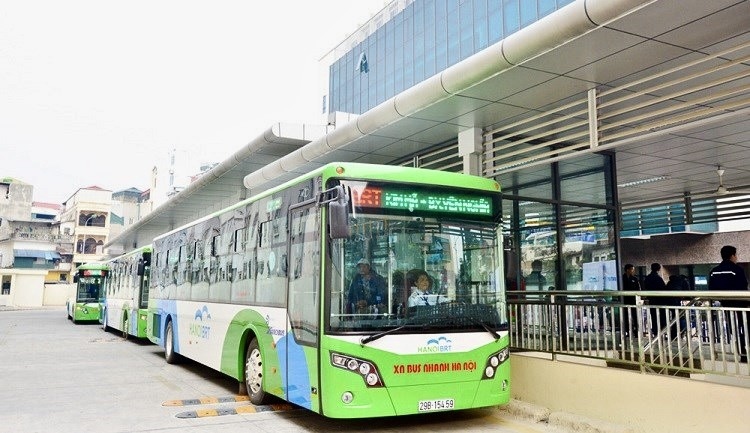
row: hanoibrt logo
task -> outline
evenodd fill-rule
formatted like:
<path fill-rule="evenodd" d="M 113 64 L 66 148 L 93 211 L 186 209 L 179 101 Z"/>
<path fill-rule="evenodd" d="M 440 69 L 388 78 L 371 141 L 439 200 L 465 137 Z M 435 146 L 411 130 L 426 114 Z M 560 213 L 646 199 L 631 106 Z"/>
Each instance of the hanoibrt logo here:
<path fill-rule="evenodd" d="M 435 338 L 428 340 L 426 345 L 424 346 L 417 347 L 417 352 L 422 353 L 440 353 L 451 352 L 452 348 L 450 340 L 443 336 L 436 339 Z"/>
<path fill-rule="evenodd" d="M 203 306 L 203 308 L 196 310 L 194 321 L 190 324 L 189 331 L 189 335 L 192 337 L 196 337 L 202 339 L 208 339 L 210 336 L 210 332 L 211 326 L 205 323 L 205 322 L 211 319 L 211 315 L 208 310 L 207 306 Z"/>
<path fill-rule="evenodd" d="M 265 318 L 266 323 L 268 328 L 268 332 L 267 333 L 274 336 L 283 337 L 286 333 L 287 332 L 283 329 L 275 328 L 270 325 L 270 317 L 268 314 Z"/>

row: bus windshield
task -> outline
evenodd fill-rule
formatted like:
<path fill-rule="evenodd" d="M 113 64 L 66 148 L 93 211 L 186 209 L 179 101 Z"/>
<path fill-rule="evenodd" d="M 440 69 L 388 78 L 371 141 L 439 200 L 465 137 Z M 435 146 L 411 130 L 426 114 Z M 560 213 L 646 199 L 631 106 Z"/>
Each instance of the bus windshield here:
<path fill-rule="evenodd" d="M 504 294 L 499 280 L 498 233 L 496 224 L 492 222 L 453 220 L 412 211 L 412 215 L 368 213 L 359 212 L 350 222 L 351 237 L 334 241 L 332 245 L 330 271 L 329 333 L 434 332 L 500 330 L 507 326 L 504 310 Z"/>
<path fill-rule="evenodd" d="M 101 296 L 101 285 L 103 278 L 100 276 L 90 276 L 86 277 L 80 277 L 78 282 L 76 302 L 97 302 Z"/>

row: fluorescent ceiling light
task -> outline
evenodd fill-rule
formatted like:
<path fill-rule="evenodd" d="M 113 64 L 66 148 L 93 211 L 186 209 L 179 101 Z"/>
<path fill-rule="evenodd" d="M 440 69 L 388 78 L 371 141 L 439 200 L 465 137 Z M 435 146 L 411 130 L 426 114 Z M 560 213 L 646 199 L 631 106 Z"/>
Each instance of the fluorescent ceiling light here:
<path fill-rule="evenodd" d="M 656 177 L 634 181 L 619 184 L 616 186 L 623 188 L 632 187 L 649 183 L 651 183 L 669 179 L 669 176 L 660 176 Z"/>

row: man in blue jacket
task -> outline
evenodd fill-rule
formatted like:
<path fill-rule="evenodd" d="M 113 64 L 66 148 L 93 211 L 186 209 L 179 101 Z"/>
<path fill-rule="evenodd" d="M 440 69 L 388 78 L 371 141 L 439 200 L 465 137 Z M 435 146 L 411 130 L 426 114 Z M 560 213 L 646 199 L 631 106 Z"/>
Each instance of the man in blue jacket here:
<path fill-rule="evenodd" d="M 379 309 L 385 302 L 385 290 L 386 284 L 384 278 L 373 270 L 368 260 L 362 258 L 357 264 L 357 272 L 350 285 L 347 299 L 348 313 L 353 314 L 377 314 Z"/>

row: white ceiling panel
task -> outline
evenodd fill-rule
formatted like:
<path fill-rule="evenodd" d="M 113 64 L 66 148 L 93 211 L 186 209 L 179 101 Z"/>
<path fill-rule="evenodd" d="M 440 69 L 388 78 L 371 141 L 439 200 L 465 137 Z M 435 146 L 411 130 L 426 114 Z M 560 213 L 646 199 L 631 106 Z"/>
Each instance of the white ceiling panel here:
<path fill-rule="evenodd" d="M 721 1 L 691 1 L 691 6 L 687 11 L 683 4 L 680 8 L 681 13 L 673 15 L 681 17 L 685 14 L 695 18 L 681 27 L 676 27 L 671 31 L 659 35 L 655 39 L 694 50 L 699 50 L 723 41 L 731 37 L 747 32 L 750 21 L 750 5 L 747 1 L 738 3 L 733 6 L 720 10 L 718 8 Z M 717 11 L 712 14 L 699 17 L 695 17 L 693 7 L 696 3 L 709 9 Z M 681 3 L 685 3 L 685 0 L 669 0 Z"/>
<path fill-rule="evenodd" d="M 460 116 L 467 113 L 473 112 L 483 107 L 490 105 L 491 101 L 460 96 L 452 98 L 454 104 L 434 104 L 416 112 L 409 116 L 412 118 L 423 119 L 438 122 L 443 122 Z"/>
<path fill-rule="evenodd" d="M 524 62 L 524 66 L 529 68 L 562 75 L 599 61 L 613 54 L 643 42 L 647 40 L 641 36 L 605 28 L 598 28 L 568 43 L 558 46 L 555 50 Z"/>
<path fill-rule="evenodd" d="M 466 127 L 478 127 L 481 125 L 486 125 L 488 129 L 494 129 L 500 124 L 506 123 L 508 120 L 529 112 L 529 110 L 524 108 L 499 103 L 495 103 L 484 107 L 476 111 L 459 117 L 455 119 L 451 119 L 451 122 L 459 124 Z"/>
<path fill-rule="evenodd" d="M 435 126 L 408 137 L 409 139 L 424 143 L 430 143 L 433 145 L 436 143 L 440 143 L 453 140 L 456 140 L 459 132 L 466 129 L 466 127 L 451 123 L 441 123 Z"/>
<path fill-rule="evenodd" d="M 524 91 L 504 99 L 502 102 L 508 104 L 530 109 L 537 109 L 548 105 L 553 102 L 561 100 L 572 95 L 582 94 L 595 86 L 591 83 L 567 77 L 556 77 L 556 78 Z"/>
<path fill-rule="evenodd" d="M 645 37 L 652 38 L 677 28 L 738 3 L 737 0 L 661 0 L 650 3 L 621 19 L 607 24 L 607 26 L 630 33 L 641 35 Z"/>
<path fill-rule="evenodd" d="M 434 146 L 434 143 L 427 143 L 404 139 L 405 140 L 400 140 L 382 149 L 379 153 L 379 155 L 389 155 L 393 157 L 394 160 L 404 156 L 417 153 L 422 152 Z"/>
<path fill-rule="evenodd" d="M 524 90 L 535 87 L 539 84 L 553 79 L 556 75 L 546 72 L 517 66 L 503 71 L 490 79 L 469 88 L 461 92 L 460 95 L 471 98 L 495 101 L 499 101 L 509 96 Z"/>
<path fill-rule="evenodd" d="M 565 75 L 588 81 L 616 86 L 614 82 L 622 77 L 626 77 L 662 62 L 666 58 L 670 59 L 685 55 L 690 51 L 679 47 L 651 40 L 645 40 L 640 43 L 614 53 L 601 61 L 586 65 Z"/>
<path fill-rule="evenodd" d="M 405 136 L 409 136 L 425 130 L 431 127 L 436 126 L 438 122 L 435 121 L 408 117 L 399 120 L 389 125 L 386 125 L 378 129 L 374 132 L 377 136 L 388 137 L 397 139 Z"/>

